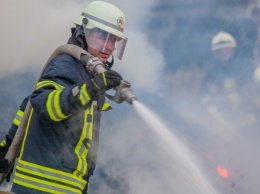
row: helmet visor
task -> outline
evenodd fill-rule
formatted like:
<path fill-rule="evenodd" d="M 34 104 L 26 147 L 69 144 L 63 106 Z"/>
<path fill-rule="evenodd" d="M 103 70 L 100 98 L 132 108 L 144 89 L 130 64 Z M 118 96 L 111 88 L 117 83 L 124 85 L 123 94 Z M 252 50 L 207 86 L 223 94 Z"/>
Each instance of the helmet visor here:
<path fill-rule="evenodd" d="M 99 28 L 87 29 L 84 25 L 84 32 L 85 36 L 88 46 L 103 53 L 105 53 L 109 55 L 114 54 L 117 58 L 121 60 L 123 56 L 124 50 L 127 42 L 127 38 L 122 38 L 108 32 L 100 29 Z"/>

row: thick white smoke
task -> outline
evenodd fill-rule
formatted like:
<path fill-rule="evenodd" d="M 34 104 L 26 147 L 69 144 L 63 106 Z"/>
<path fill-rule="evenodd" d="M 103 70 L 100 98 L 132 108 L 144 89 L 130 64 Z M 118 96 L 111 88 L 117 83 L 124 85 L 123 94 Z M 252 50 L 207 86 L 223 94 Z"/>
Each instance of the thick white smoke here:
<path fill-rule="evenodd" d="M 198 76 L 201 80 L 202 73 L 197 69 L 182 70 L 172 74 L 163 75 L 165 64 L 162 51 L 152 45 L 144 29 L 149 21 L 148 14 L 153 6 L 157 4 L 156 0 L 130 1 L 108 0 L 122 9 L 126 16 L 126 26 L 125 33 L 129 40 L 122 61 L 117 60 L 114 68 L 120 72 L 124 78 L 130 82 L 140 102 L 148 105 L 167 122 L 170 129 L 179 134 L 179 138 L 189 145 L 195 156 L 199 154 L 202 158 L 209 158 L 208 163 L 204 161 L 205 172 L 213 183 L 229 193 L 251 193 L 259 192 L 257 168 L 259 168 L 259 155 L 257 139 L 251 134 L 246 132 L 239 134 L 233 131 L 234 123 L 229 124 L 212 109 L 208 112 L 200 106 L 201 101 L 194 94 L 198 89 Z M 111 102 L 113 110 L 103 115 L 99 155 L 97 168 L 91 181 L 90 193 L 123 194 L 155 194 L 159 193 L 168 194 L 175 193 L 194 194 L 186 177 L 189 172 L 167 154 L 171 151 L 172 147 L 165 147 L 162 139 L 158 139 L 149 129 L 145 122 L 137 115 L 132 106 L 126 103 L 118 104 Z M 0 35 L 1 39 L 0 50 L 1 54 L 0 61 L 0 76 L 18 72 L 24 72 L 33 69 L 41 69 L 52 52 L 59 46 L 66 43 L 70 35 L 70 29 L 73 25 L 73 20 L 78 17 L 83 9 L 90 1 L 68 0 L 29 0 L 19 1 L 9 0 L 1 2 L 0 11 L 0 20 L 1 26 Z M 215 163 L 225 164 L 237 179 L 227 183 L 215 172 Z M 20 88 L 16 88 L 13 95 L 18 95 Z M 199 177 L 194 177 L 194 181 L 199 183 Z"/>
<path fill-rule="evenodd" d="M 73 22 L 81 13 L 85 7 L 90 1 L 75 1 L 67 0 L 63 1 L 37 0 L 38 1 L 27 0 L 22 2 L 12 1 L 3 1 L 0 8 L 0 20 L 2 27 L 0 31 L 1 43 L 0 47 L 1 57 L 0 75 L 4 75 L 8 73 L 16 73 L 22 71 L 26 71 L 31 68 L 36 68 L 40 69 L 45 63 L 52 52 L 59 46 L 66 43 L 70 35 L 70 28 L 74 26 Z M 163 59 L 161 54 L 156 49 L 152 47 L 147 39 L 146 35 L 142 32 L 140 28 L 144 27 L 148 21 L 146 14 L 154 3 L 153 1 L 142 2 L 142 7 L 138 2 L 124 3 L 121 1 L 111 1 L 123 10 L 126 16 L 126 27 L 125 32 L 129 40 L 123 61 L 119 61 L 115 68 L 122 72 L 122 74 L 127 74 L 126 78 L 130 80 L 139 88 L 144 88 L 148 91 L 154 90 L 153 85 L 159 77 L 160 71 L 163 65 Z"/>

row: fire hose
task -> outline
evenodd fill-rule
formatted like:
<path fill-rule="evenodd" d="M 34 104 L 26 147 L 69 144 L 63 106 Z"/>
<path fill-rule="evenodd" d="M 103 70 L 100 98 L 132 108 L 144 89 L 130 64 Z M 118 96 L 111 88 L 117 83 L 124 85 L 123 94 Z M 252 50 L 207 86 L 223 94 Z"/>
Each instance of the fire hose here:
<path fill-rule="evenodd" d="M 83 49 L 75 45 L 65 44 L 67 45 L 62 45 L 57 48 L 51 55 L 42 69 L 40 74 L 34 87 L 33 90 L 35 90 L 37 82 L 38 82 L 47 66 L 52 59 L 61 54 L 67 54 L 81 61 L 86 67 L 89 72 L 94 75 L 104 72 L 106 69 L 103 64 L 100 63 L 93 65 L 87 62 L 93 58 L 93 56 Z M 0 185 L 2 184 L 9 172 L 20 152 L 25 133 L 26 127 L 28 122 L 29 116 L 32 110 L 32 107 L 30 101 L 28 101 L 24 113 L 24 115 L 21 121 L 14 138 L 5 157 L 8 161 L 8 165 L 11 167 L 7 173 L 0 173 Z M 125 101 L 131 104 L 137 99 L 134 93 L 130 87 L 130 83 L 122 79 L 119 86 L 115 88 L 116 92 L 114 96 L 107 94 L 106 95 L 109 99 L 114 101 L 118 103 Z M 1 194 L 6 192 L 0 191 Z"/>

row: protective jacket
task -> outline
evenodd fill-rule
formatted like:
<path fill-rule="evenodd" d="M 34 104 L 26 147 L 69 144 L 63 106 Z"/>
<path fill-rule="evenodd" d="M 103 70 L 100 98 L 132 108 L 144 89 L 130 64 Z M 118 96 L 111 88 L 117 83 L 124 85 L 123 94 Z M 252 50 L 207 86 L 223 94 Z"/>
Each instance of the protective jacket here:
<path fill-rule="evenodd" d="M 20 105 L 19 109 L 17 111 L 10 129 L 8 131 L 6 135 L 6 138 L 10 139 L 11 141 L 13 140 L 16 133 L 17 129 L 20 124 L 22 118 L 24 114 L 24 110 L 25 110 L 27 104 L 30 97 L 31 96 L 27 96 L 22 102 Z"/>
<path fill-rule="evenodd" d="M 71 98 L 71 90 L 76 85 L 82 83 L 90 83 L 92 75 L 87 72 L 82 64 L 76 59 L 66 54 L 62 54 L 50 61 L 36 85 L 36 89 L 32 94 L 30 98 L 32 109 L 27 126 L 24 140 L 16 167 L 16 171 L 14 177 L 12 191 L 19 194 L 62 193 L 83 193 L 87 186 L 89 176 L 92 174 L 95 167 L 98 144 L 100 123 L 101 111 L 111 108 L 105 102 L 105 97 L 101 95 L 97 101 L 90 100 L 86 106 L 80 106 L 75 104 Z"/>

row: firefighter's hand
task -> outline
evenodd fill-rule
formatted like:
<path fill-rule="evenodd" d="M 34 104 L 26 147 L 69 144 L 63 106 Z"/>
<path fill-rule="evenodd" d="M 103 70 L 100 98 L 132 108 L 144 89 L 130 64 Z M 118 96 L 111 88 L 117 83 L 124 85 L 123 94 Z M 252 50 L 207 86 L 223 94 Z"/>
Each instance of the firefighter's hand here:
<path fill-rule="evenodd" d="M 8 160 L 6 159 L 5 158 L 6 155 L 11 144 L 11 140 L 10 139 L 6 137 L 0 144 L 0 173 L 7 173 L 9 168 L 8 164 Z"/>
<path fill-rule="evenodd" d="M 99 74 L 98 74 L 92 79 L 90 84 L 83 83 L 81 84 L 75 85 L 71 90 L 70 96 L 69 97 L 69 101 L 71 104 L 73 109 L 77 110 L 81 107 L 87 106 L 91 100 L 95 100 L 98 99 L 98 96 L 104 94 L 106 90 L 108 90 L 115 87 L 119 85 L 122 79 L 121 75 L 116 72 L 111 70 L 108 70 L 103 73 Z"/>
<path fill-rule="evenodd" d="M 14 167 L 13 165 L 10 171 L 9 172 L 9 173 L 8 172 L 8 171 L 10 167 L 8 164 L 8 160 L 6 159 L 2 159 L 1 157 L 0 162 L 0 173 L 1 173 L 8 173 L 7 175 L 5 179 L 7 181 L 5 182 L 10 182 L 11 177 Z"/>
<path fill-rule="evenodd" d="M 8 166 L 8 161 L 5 157 L 12 142 L 12 140 L 6 136 L 5 140 L 3 140 L 0 144 L 0 173 L 7 173 L 10 168 L 9 164 Z M 8 182 L 10 181 L 14 166 L 13 165 L 11 169 L 5 178 L 7 183 Z"/>
<path fill-rule="evenodd" d="M 11 176 L 13 172 L 14 168 L 14 165 L 13 165 L 6 177 L 6 179 L 5 177 L 6 182 L 10 182 Z"/>
<path fill-rule="evenodd" d="M 119 85 L 122 79 L 121 75 L 118 73 L 112 70 L 108 70 L 100 74 L 97 74 L 91 81 L 91 82 L 88 87 L 89 92 L 92 97 L 94 97 L 97 95 L 104 94 L 105 91 L 115 87 Z"/>
<path fill-rule="evenodd" d="M 1 158 L 0 161 L 0 173 L 7 173 L 9 169 L 8 160 L 3 158 Z"/>

